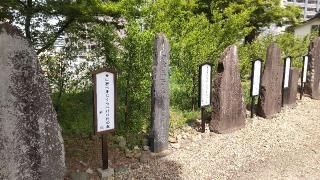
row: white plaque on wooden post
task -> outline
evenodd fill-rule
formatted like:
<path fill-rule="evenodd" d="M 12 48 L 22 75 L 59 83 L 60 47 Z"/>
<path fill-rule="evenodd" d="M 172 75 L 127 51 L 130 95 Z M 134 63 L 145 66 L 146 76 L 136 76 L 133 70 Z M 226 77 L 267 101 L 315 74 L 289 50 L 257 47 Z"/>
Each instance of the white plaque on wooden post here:
<path fill-rule="evenodd" d="M 286 57 L 288 58 L 285 58 L 284 68 L 285 72 L 284 73 L 284 77 L 283 88 L 289 88 L 289 81 L 290 75 L 291 61 L 291 57 Z"/>
<path fill-rule="evenodd" d="M 94 91 L 94 125 L 95 131 L 96 133 L 100 133 L 114 131 L 116 127 L 116 74 L 115 72 L 104 69 L 96 71 L 93 75 Z"/>
<path fill-rule="evenodd" d="M 252 78 L 251 89 L 251 96 L 258 96 L 260 92 L 260 88 L 261 72 L 262 64 L 261 60 L 257 60 L 253 62 Z"/>
<path fill-rule="evenodd" d="M 307 54 L 305 57 L 304 55 L 303 68 L 303 72 L 302 83 L 306 83 L 307 79 L 308 65 L 309 57 Z"/>
<path fill-rule="evenodd" d="M 211 98 L 212 82 L 211 84 L 212 76 L 212 65 L 208 63 L 206 63 L 201 65 L 200 66 L 200 103 L 200 107 L 210 106 Z"/>

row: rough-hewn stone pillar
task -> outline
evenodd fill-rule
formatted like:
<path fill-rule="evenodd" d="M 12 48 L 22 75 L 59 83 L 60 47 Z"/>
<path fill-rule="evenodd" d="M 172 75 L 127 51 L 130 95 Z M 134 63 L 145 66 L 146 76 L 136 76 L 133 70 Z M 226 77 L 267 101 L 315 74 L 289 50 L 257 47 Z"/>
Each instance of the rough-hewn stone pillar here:
<path fill-rule="evenodd" d="M 297 96 L 298 90 L 298 83 L 300 75 L 300 69 L 296 68 L 291 68 L 290 71 L 289 83 L 289 87 L 285 92 L 284 90 L 283 100 L 283 104 L 286 105 L 291 105 L 296 103 Z"/>
<path fill-rule="evenodd" d="M 154 50 L 154 60 L 153 64 L 152 85 L 152 111 L 151 115 L 152 119 L 152 128 L 150 136 L 150 142 L 152 152 L 160 152 L 168 148 L 169 124 L 169 54 L 170 48 L 169 43 L 166 37 L 162 34 L 157 34 L 156 38 Z"/>
<path fill-rule="evenodd" d="M 227 133 L 245 126 L 245 111 L 243 97 L 241 82 L 237 47 L 233 45 L 227 48 L 220 59 L 218 66 L 217 74 L 215 77 L 213 88 L 212 99 L 213 110 L 212 115 L 212 119 L 210 123 L 210 131 L 218 133 Z"/>
<path fill-rule="evenodd" d="M 269 118 L 273 115 L 281 111 L 282 103 L 282 89 L 283 71 L 283 67 L 280 63 L 281 59 L 281 54 L 280 50 L 275 43 L 273 43 L 268 47 L 266 61 L 262 76 L 260 95 L 257 108 L 257 114 L 262 117 Z"/>
<path fill-rule="evenodd" d="M 65 161 L 63 141 L 57 119 L 50 97 L 50 92 L 47 81 L 40 68 L 35 51 L 28 42 L 17 29 L 7 24 L 0 24 L 0 126 L 0 179 L 21 179 L 32 180 L 36 179 L 47 180 L 62 180 L 65 172 Z"/>
<path fill-rule="evenodd" d="M 314 40 L 314 41 L 310 43 L 309 52 L 309 57 L 308 68 L 307 81 L 305 85 L 305 93 L 310 95 L 313 99 L 317 99 L 320 100 L 320 37 L 319 37 Z"/>

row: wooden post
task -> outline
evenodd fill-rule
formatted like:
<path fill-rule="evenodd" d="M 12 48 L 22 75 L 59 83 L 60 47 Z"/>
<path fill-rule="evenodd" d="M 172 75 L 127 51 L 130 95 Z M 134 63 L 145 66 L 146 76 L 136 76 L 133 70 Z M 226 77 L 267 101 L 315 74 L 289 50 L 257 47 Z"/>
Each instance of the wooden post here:
<path fill-rule="evenodd" d="M 93 115 L 94 133 L 102 136 L 101 142 L 102 148 L 101 152 L 102 162 L 102 170 L 108 169 L 108 133 L 114 133 L 117 125 L 116 118 L 117 120 L 117 84 L 116 86 L 117 75 L 115 71 L 103 68 L 93 72 L 92 74 L 94 91 L 93 95 L 94 103 Z"/>
<path fill-rule="evenodd" d="M 102 164 L 103 169 L 108 169 L 108 147 L 107 134 L 103 134 L 102 137 L 102 160 L 103 166 Z"/>
<path fill-rule="evenodd" d="M 204 120 L 205 107 L 210 107 L 211 103 L 212 91 L 212 67 L 213 65 L 209 63 L 204 63 L 200 65 L 199 66 L 199 101 L 198 103 L 201 110 L 201 132 L 204 133 L 205 133 L 205 118 Z"/>
<path fill-rule="evenodd" d="M 300 99 L 301 101 L 304 93 L 304 83 L 302 81 L 301 85 L 300 94 Z"/>
<path fill-rule="evenodd" d="M 251 61 L 252 65 L 251 74 L 251 85 L 250 89 L 251 103 L 251 118 L 255 117 L 254 116 L 255 96 L 259 96 L 260 92 L 260 85 L 261 77 L 262 67 L 262 63 L 261 59 L 256 59 L 258 60 Z"/>
<path fill-rule="evenodd" d="M 251 118 L 255 117 L 254 116 L 254 108 L 255 102 L 255 98 L 256 97 L 252 96 L 251 103 Z"/>
<path fill-rule="evenodd" d="M 201 128 L 202 131 L 200 132 L 205 133 L 205 121 L 204 116 L 205 108 L 203 107 L 201 107 L 201 124 L 202 130 Z"/>

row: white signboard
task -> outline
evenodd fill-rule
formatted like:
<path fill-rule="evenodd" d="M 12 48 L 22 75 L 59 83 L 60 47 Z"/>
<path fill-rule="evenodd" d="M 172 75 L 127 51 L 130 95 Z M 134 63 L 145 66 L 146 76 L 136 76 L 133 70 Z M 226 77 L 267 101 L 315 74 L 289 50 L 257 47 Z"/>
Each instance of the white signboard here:
<path fill-rule="evenodd" d="M 115 78 L 113 73 L 107 72 L 102 72 L 95 75 L 96 77 L 96 127 L 96 131 L 98 132 L 109 131 L 115 129 Z"/>
<path fill-rule="evenodd" d="M 258 60 L 254 62 L 252 84 L 252 96 L 258 96 L 260 91 L 259 92 L 260 88 L 260 82 L 262 63 L 260 60 Z"/>
<path fill-rule="evenodd" d="M 284 88 L 288 88 L 289 86 L 289 78 L 290 74 L 291 58 L 289 57 L 288 56 L 285 60 L 285 66 L 284 81 Z"/>
<path fill-rule="evenodd" d="M 201 66 L 201 85 L 200 89 L 201 93 L 200 102 L 200 107 L 208 106 L 210 105 L 211 87 L 211 69 L 212 69 L 211 65 L 207 64 Z"/>
<path fill-rule="evenodd" d="M 303 73 L 303 77 L 302 82 L 305 83 L 306 83 L 307 78 L 308 64 L 309 57 L 307 56 L 304 57 Z"/>

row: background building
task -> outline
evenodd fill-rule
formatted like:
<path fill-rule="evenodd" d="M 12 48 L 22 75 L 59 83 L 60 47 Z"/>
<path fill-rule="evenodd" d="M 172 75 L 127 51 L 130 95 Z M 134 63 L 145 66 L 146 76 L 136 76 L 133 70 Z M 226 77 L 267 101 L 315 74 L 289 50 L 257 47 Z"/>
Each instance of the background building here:
<path fill-rule="evenodd" d="M 319 12 L 320 6 L 320 0 L 283 0 L 282 3 L 283 6 L 292 5 L 293 5 L 297 6 L 301 8 L 303 12 L 303 16 L 305 20 L 307 20 L 313 17 Z"/>

